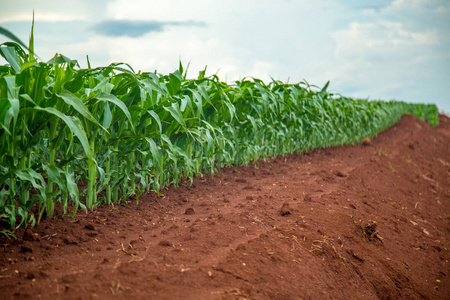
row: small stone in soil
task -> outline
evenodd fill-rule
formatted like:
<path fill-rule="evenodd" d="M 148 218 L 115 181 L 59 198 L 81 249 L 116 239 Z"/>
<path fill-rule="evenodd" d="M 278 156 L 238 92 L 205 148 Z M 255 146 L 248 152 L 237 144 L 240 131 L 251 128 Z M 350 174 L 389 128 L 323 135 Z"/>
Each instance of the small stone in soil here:
<path fill-rule="evenodd" d="M 335 174 L 336 176 L 341 177 L 345 177 L 347 176 L 343 173 L 339 171 L 338 170 Z"/>
<path fill-rule="evenodd" d="M 21 248 L 20 252 L 23 253 L 31 252 L 33 251 L 31 247 L 26 246 L 22 245 Z"/>
<path fill-rule="evenodd" d="M 364 146 L 368 146 L 372 144 L 370 143 L 372 143 L 370 138 L 366 137 L 365 137 L 362 142 L 362 143 Z"/>
<path fill-rule="evenodd" d="M 193 215 L 195 213 L 193 208 L 187 208 L 185 212 L 186 215 Z"/>
<path fill-rule="evenodd" d="M 91 224 L 87 224 L 87 226 L 86 224 L 84 228 L 89 230 L 93 230 L 91 231 L 95 230 L 94 226 Z"/>
<path fill-rule="evenodd" d="M 69 237 L 70 238 L 66 237 L 63 240 L 64 244 L 71 245 L 76 245 L 78 244 L 77 241 L 76 241 Z"/>
<path fill-rule="evenodd" d="M 291 214 L 290 210 L 289 209 L 289 203 L 284 203 L 281 208 L 280 210 L 281 216 L 285 216 Z"/>
<path fill-rule="evenodd" d="M 161 240 L 158 244 L 158 245 L 166 247 L 171 247 L 172 245 L 172 243 L 166 240 Z"/>

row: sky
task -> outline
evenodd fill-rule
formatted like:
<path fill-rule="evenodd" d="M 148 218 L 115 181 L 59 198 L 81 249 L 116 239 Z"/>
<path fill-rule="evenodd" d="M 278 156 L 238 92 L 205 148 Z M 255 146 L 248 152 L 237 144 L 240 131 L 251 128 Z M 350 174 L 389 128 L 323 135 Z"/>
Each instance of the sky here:
<path fill-rule="evenodd" d="M 270 82 L 271 78 L 291 83 L 305 81 L 321 87 L 330 81 L 329 91 L 349 97 L 377 100 L 399 100 L 416 103 L 435 103 L 441 112 L 450 113 L 450 0 L 206 0 L 77 0 L 18 0 L 12 1 L 0 0 L 0 25 L 13 32 L 24 41 L 28 41 L 33 11 L 35 15 L 35 51 L 45 61 L 60 53 L 78 61 L 85 68 L 87 54 L 92 67 L 105 66 L 113 62 L 126 62 L 137 70 L 167 74 L 176 70 L 180 61 L 189 68 L 188 77 L 193 78 L 207 66 L 207 75 L 217 74 L 221 80 L 229 83 L 250 76 Z M 0 44 L 8 39 L 0 35 Z"/>

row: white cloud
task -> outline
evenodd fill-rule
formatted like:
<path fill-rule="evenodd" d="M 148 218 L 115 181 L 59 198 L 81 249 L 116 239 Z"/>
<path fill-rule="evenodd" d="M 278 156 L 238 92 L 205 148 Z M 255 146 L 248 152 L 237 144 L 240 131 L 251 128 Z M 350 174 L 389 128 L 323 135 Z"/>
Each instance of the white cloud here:
<path fill-rule="evenodd" d="M 83 20 L 87 20 L 86 16 L 81 15 L 77 14 L 65 14 L 63 15 L 59 13 L 55 12 L 35 11 L 35 22 L 43 21 L 54 22 L 74 21 Z M 30 8 L 29 12 L 14 14 L 15 15 L 2 16 L 1 21 L 2 23 L 11 22 L 20 22 L 22 21 L 31 22 L 33 14 L 33 10 Z"/>
<path fill-rule="evenodd" d="M 52 0 L 16 0 L 12 1 L 2 1 L 0 12 L 0 22 L 3 23 L 9 22 L 32 21 L 33 10 L 35 14 L 35 21 L 47 21 L 52 22 L 65 21 L 92 20 L 96 18 L 102 18 L 102 13 L 106 4 L 107 0 L 98 0 L 94 1 L 86 0 L 79 0 L 75 1 L 69 0 L 60 0 L 56 1 Z"/>
<path fill-rule="evenodd" d="M 450 110 L 450 101 L 446 100 L 450 87 L 441 83 L 450 80 L 450 42 L 448 35 L 449 13 L 450 1 L 443 1 L 397 0 L 380 9 L 365 9 L 365 20 L 359 19 L 354 20 L 342 29 L 334 31 L 330 33 L 335 43 L 334 54 L 323 61 L 314 63 L 315 68 L 322 70 L 331 79 L 332 87 L 339 92 L 355 97 L 378 99 L 394 99 L 410 101 L 435 102 L 443 109 Z"/>
<path fill-rule="evenodd" d="M 148 20 L 165 22 L 168 21 L 184 21 L 202 19 L 200 20 L 210 19 L 211 14 L 207 12 L 213 11 L 215 6 L 214 6 L 213 1 L 201 0 L 182 1 L 176 0 L 167 0 L 163 1 L 157 0 L 136 0 L 132 1 L 124 0 L 115 0 L 108 3 L 107 8 L 107 14 L 112 18 L 118 20 Z"/>
<path fill-rule="evenodd" d="M 448 1 L 444 0 L 445 1 L 439 0 L 395 0 L 391 5 L 387 6 L 384 10 L 384 12 L 400 12 L 407 13 L 413 11 L 419 12 L 430 11 L 439 11 L 446 7 L 450 7 Z"/>
<path fill-rule="evenodd" d="M 265 77 L 273 66 L 270 62 L 251 57 L 250 53 L 245 54 L 246 50 L 212 37 L 203 38 L 196 34 L 199 29 L 174 27 L 164 32 L 153 32 L 138 38 L 120 37 L 113 38 L 96 36 L 91 38 L 88 42 L 68 46 L 63 50 L 69 57 L 71 52 L 76 52 L 87 49 L 92 65 L 107 64 L 113 62 L 126 62 L 137 70 L 165 73 L 172 72 L 178 67 L 178 58 L 186 67 L 189 62 L 189 76 L 194 77 L 207 66 L 208 74 L 218 73 L 222 80 L 232 81 L 248 75 Z"/>
<path fill-rule="evenodd" d="M 299 47 L 303 47 L 302 42 L 309 43 L 308 39 L 314 39 L 325 34 L 313 34 L 324 26 L 318 23 L 313 29 L 298 24 L 300 19 L 303 24 L 312 19 L 323 23 L 320 16 L 316 18 L 310 11 L 317 5 L 311 5 L 309 1 L 286 1 L 248 0 L 214 1 L 198 0 L 186 2 L 173 0 L 163 1 L 135 1 L 115 0 L 108 5 L 107 16 L 112 19 L 153 20 L 163 22 L 171 22 L 196 21 L 205 23 L 205 27 L 191 29 L 178 27 L 159 33 L 152 33 L 141 39 L 126 40 L 129 45 L 139 44 L 139 47 L 125 45 L 115 48 L 109 52 L 117 59 L 124 57 L 140 68 L 156 68 L 161 72 L 165 72 L 168 65 L 175 65 L 179 56 L 184 62 L 191 61 L 192 76 L 208 64 L 208 72 L 214 73 L 219 69 L 220 76 L 230 81 L 249 76 L 259 77 L 269 81 L 271 76 L 282 75 L 286 80 L 290 75 L 284 75 L 279 69 L 299 63 L 291 55 L 296 54 Z M 119 43 L 123 39 L 115 39 L 115 44 Z M 146 59 L 150 54 L 154 59 Z"/>
<path fill-rule="evenodd" d="M 431 45 L 435 45 L 438 41 L 438 35 L 435 29 L 431 29 L 421 32 L 417 32 L 406 29 L 402 23 L 382 20 L 367 23 L 357 22 L 351 23 L 348 29 L 337 31 L 331 34 L 336 43 L 336 57 L 342 59 L 366 59 L 370 60 L 376 57 L 390 60 L 391 55 L 395 57 L 409 55 L 416 55 L 414 48 L 426 47 Z"/>

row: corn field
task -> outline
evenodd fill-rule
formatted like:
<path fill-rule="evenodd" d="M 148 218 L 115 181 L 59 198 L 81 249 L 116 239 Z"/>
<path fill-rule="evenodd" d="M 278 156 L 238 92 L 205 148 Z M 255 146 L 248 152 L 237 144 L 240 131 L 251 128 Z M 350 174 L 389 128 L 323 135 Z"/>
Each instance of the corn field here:
<path fill-rule="evenodd" d="M 413 104 L 396 101 L 371 101 L 349 98 L 327 92 L 328 82 L 322 89 L 304 82 L 289 84 L 274 80 L 268 84 L 255 78 L 248 78 L 229 84 L 220 81 L 216 75 L 207 76 L 203 70 L 196 79 L 188 79 L 181 62 L 177 71 L 166 75 L 148 72 L 135 72 L 128 64 L 116 63 L 106 67 L 92 68 L 81 69 L 77 62 L 59 54 L 47 62 L 39 61 L 33 53 L 33 45 L 31 36 L 29 51 L 14 41 L 0 44 L 0 54 L 8 63 L 0 67 L 0 221 L 12 230 L 20 226 L 33 226 L 44 217 L 53 218 L 56 205 L 66 214 L 75 214 L 80 207 L 84 211 L 95 209 L 98 205 L 124 203 L 133 195 L 138 202 L 141 194 L 153 191 L 159 194 L 163 188 L 185 181 L 192 181 L 193 177 L 209 173 L 212 177 L 221 167 L 233 165 L 246 165 L 261 159 L 319 148 L 356 143 L 367 137 L 371 137 L 397 122 L 403 114 L 413 114 L 437 126 L 438 110 L 435 105 Z"/>

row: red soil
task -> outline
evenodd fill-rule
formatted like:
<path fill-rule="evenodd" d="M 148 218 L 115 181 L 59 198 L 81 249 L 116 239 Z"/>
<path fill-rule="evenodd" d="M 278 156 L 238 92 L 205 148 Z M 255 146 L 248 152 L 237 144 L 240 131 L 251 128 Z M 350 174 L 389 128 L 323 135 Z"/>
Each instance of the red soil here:
<path fill-rule="evenodd" d="M 169 188 L 161 198 L 153 194 L 142 196 L 138 206 L 133 202 L 127 206 L 103 207 L 87 214 L 79 213 L 74 220 L 66 216 L 44 221 L 33 229 L 17 230 L 17 241 L 0 237 L 0 299 L 327 299 L 450 299 L 449 241 L 450 221 L 450 118 L 441 115 L 439 128 L 435 128 L 411 116 L 404 116 L 400 122 L 363 144 L 318 150 L 300 155 L 289 155 L 248 167 L 226 168 L 214 177 L 196 178 L 192 187 Z"/>

